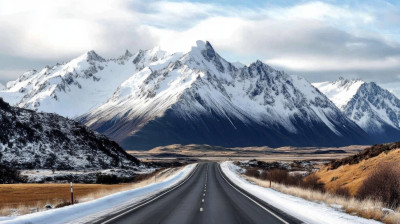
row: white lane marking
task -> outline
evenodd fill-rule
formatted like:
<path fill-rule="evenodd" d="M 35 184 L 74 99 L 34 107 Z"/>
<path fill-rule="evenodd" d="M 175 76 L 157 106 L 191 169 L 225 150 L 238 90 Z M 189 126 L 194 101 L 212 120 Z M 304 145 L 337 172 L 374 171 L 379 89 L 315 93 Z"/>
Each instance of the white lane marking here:
<path fill-rule="evenodd" d="M 112 218 L 106 221 L 102 222 L 102 224 L 108 223 L 124 215 L 141 207 L 149 203 L 154 201 L 155 200 L 172 191 L 179 187 L 189 180 L 194 174 L 198 168 L 200 166 L 196 165 L 196 167 L 189 177 L 179 184 L 169 190 L 158 196 L 142 204 L 140 204 Z"/>
<path fill-rule="evenodd" d="M 207 163 L 206 171 L 205 178 L 205 188 L 206 188 L 208 177 L 208 168 L 209 164 Z M 202 206 L 201 208 L 200 206 L 200 212 L 204 211 L 203 210 Z M 202 203 L 204 203 L 204 198 L 203 198 L 202 198 L 201 204 Z M 203 195 L 203 196 L 204 197 L 205 197 L 205 193 Z M 204 192 L 207 190 L 205 189 L 204 189 Z"/>
<path fill-rule="evenodd" d="M 273 212 L 266 208 L 262 205 L 245 194 L 243 193 L 234 186 L 228 181 L 226 179 L 222 174 L 219 165 L 216 166 L 218 166 L 218 170 L 222 177 L 230 186 L 243 195 L 256 204 L 263 209 L 268 212 L 281 221 L 286 224 L 290 224 L 284 220 Z"/>

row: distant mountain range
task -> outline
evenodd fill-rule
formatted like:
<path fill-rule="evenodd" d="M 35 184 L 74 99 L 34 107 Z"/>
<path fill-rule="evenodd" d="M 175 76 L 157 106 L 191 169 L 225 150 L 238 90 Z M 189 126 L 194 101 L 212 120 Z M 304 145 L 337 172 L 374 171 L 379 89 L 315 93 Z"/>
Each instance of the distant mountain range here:
<path fill-rule="evenodd" d="M 388 142 L 395 141 L 400 139 L 400 100 L 393 94 L 373 82 L 365 82 L 361 80 L 348 80 L 340 77 L 337 81 L 331 82 L 313 83 L 313 85 L 330 98 L 343 112 L 346 116 L 355 122 L 377 142 Z"/>
<path fill-rule="evenodd" d="M 332 87 L 331 92 L 323 90 L 324 85 L 329 87 L 330 83 L 314 84 L 316 88 L 302 77 L 289 75 L 258 61 L 246 66 L 239 63 L 230 63 L 220 56 L 208 42 L 198 41 L 190 51 L 185 53 L 168 53 L 157 48 L 133 53 L 128 52 L 116 59 L 105 59 L 91 51 L 67 63 L 45 68 L 40 71 L 28 71 L 15 81 L 7 83 L 6 89 L 0 92 L 0 96 L 15 106 L 54 113 L 73 118 L 93 129 L 108 136 L 122 145 L 124 149 L 148 149 L 158 146 L 174 144 L 206 144 L 230 147 L 238 146 L 340 146 L 354 144 L 369 144 L 387 140 L 371 135 L 371 131 L 361 125 L 355 116 L 349 116 L 344 107 L 354 100 L 344 91 L 357 92 L 363 81 L 356 81 L 348 87 Z M 360 103 L 354 102 L 354 108 L 358 108 Z M 400 136 L 394 132 L 393 137 Z"/>

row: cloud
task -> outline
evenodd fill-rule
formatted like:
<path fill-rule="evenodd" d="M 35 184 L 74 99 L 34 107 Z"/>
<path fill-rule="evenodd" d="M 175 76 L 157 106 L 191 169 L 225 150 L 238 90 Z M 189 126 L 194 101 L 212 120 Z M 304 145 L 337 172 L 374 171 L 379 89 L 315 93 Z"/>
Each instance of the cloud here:
<path fill-rule="evenodd" d="M 213 45 L 225 55 L 245 55 L 245 63 L 249 63 L 257 59 L 261 59 L 274 66 L 295 73 L 300 73 L 312 81 L 318 79 L 332 80 L 339 76 L 364 78 L 368 81 L 376 81 L 386 83 L 400 80 L 398 75 L 400 68 L 400 46 L 396 40 L 387 39 L 387 35 L 381 35 L 378 28 L 382 23 L 375 13 L 360 7 L 360 11 L 347 5 L 341 7 L 319 2 L 313 2 L 287 7 L 280 7 L 254 10 L 250 14 L 246 8 L 246 13 L 227 13 L 209 17 L 201 20 L 191 27 L 184 30 L 178 30 L 167 28 L 149 27 L 150 32 L 155 36 L 159 37 L 158 41 L 163 48 L 172 48 L 186 51 L 193 43 L 195 39 L 206 39 L 211 41 Z"/>
<path fill-rule="evenodd" d="M 0 1 L 0 15 L 3 19 L 0 20 L 0 31 L 2 34 L 0 38 L 0 51 L 14 56 L 18 56 L 47 59 L 52 58 L 63 58 L 75 56 L 91 49 L 95 49 L 106 54 L 111 53 L 115 53 L 115 49 L 120 50 L 122 44 L 125 48 L 136 48 L 140 46 L 145 46 L 149 47 L 154 44 L 141 27 L 139 18 L 134 11 L 128 9 L 126 1 L 119 0 L 113 1 L 101 0 L 97 1 L 83 0 L 62 0 L 58 1 L 46 0 L 40 0 L 35 2 L 24 0 L 17 0 L 13 1 Z"/>
<path fill-rule="evenodd" d="M 333 79 L 340 75 L 355 76 L 373 81 L 390 82 L 400 80 L 400 48 L 398 40 L 400 19 L 397 5 L 368 2 L 360 2 L 350 5 L 345 3 L 303 2 L 286 5 L 260 4 L 247 7 L 233 4 L 223 5 L 214 2 L 156 1 L 128 0 L 100 0 L 95 2 L 88 0 L 41 0 L 33 2 L 26 0 L 0 1 L 0 52 L 13 57 L 43 61 L 67 60 L 92 49 L 106 57 L 116 57 L 127 48 L 133 51 L 140 49 L 147 49 L 157 45 L 169 51 L 187 51 L 198 39 L 209 40 L 224 57 L 234 61 L 238 60 L 248 63 L 259 59 L 279 68 L 294 73 L 300 73 L 310 80 Z M 0 64 L 0 70 L 17 70 L 23 67 L 11 68 Z"/>

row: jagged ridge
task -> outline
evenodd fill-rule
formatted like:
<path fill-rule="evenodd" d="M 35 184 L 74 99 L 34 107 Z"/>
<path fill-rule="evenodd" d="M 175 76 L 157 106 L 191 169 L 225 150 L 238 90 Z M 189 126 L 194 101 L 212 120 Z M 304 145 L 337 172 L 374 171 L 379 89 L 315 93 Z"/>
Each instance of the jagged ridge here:
<path fill-rule="evenodd" d="M 317 87 L 324 93 L 343 111 L 345 115 L 359 125 L 363 130 L 369 134 L 371 139 L 378 143 L 395 141 L 400 138 L 400 100 L 394 95 L 373 82 L 365 82 L 361 80 L 348 80 L 341 78 L 338 80 L 333 82 L 315 83 L 313 84 Z"/>

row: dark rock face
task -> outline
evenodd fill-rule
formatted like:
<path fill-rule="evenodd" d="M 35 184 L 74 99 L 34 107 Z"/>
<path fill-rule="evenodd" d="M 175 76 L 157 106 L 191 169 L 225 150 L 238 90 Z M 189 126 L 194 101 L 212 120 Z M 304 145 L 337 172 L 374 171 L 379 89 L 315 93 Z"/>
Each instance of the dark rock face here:
<path fill-rule="evenodd" d="M 39 113 L 29 110 L 13 107 L 6 103 L 0 98 L 0 163 L 4 165 L 22 169 L 61 169 L 65 170 L 72 169 L 93 169 L 116 168 L 137 168 L 139 161 L 134 157 L 128 154 L 116 143 L 110 140 L 105 136 L 90 130 L 83 125 L 75 121 L 64 118 L 55 114 L 43 113 Z"/>

